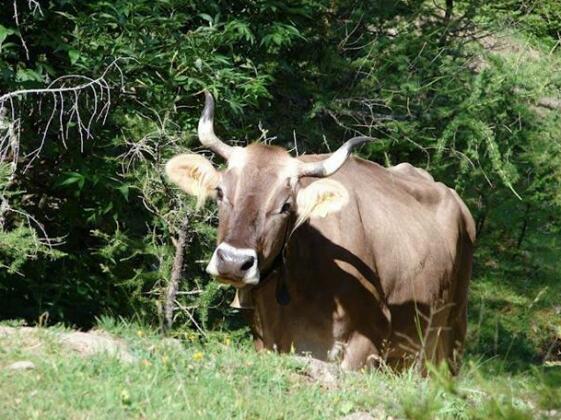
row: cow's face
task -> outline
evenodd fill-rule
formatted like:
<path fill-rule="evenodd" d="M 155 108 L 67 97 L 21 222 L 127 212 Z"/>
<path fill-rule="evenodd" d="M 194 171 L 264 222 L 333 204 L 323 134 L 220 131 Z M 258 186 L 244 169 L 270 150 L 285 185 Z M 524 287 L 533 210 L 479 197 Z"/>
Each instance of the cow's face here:
<path fill-rule="evenodd" d="M 176 156 L 168 162 L 166 169 L 168 176 L 185 191 L 201 199 L 210 196 L 217 200 L 219 211 L 218 244 L 207 267 L 207 271 L 221 281 L 239 287 L 258 284 L 261 273 L 269 268 L 280 253 L 293 228 L 311 217 L 320 217 L 339 210 L 347 201 L 347 192 L 341 184 L 326 178 L 318 180 L 305 188 L 300 187 L 298 172 L 299 161 L 291 157 L 284 149 L 260 144 L 254 144 L 244 148 L 235 148 L 228 161 L 228 166 L 222 171 L 217 171 L 208 160 L 198 155 L 189 154 Z"/>
<path fill-rule="evenodd" d="M 371 139 L 367 138 L 352 138 L 330 157 L 320 162 L 304 163 L 292 157 L 283 148 L 261 144 L 253 144 L 245 148 L 228 146 L 219 140 L 214 133 L 213 126 L 214 101 L 210 95 L 206 94 L 205 108 L 199 124 L 198 134 L 202 143 L 227 160 L 227 168 L 218 172 L 206 158 L 195 154 L 184 154 L 173 157 L 166 165 L 166 172 L 171 181 L 188 193 L 197 197 L 199 206 L 208 197 L 216 198 L 219 208 L 218 244 L 207 267 L 207 271 L 221 281 L 239 287 L 258 284 L 262 272 L 269 268 L 280 253 L 292 230 L 310 218 L 321 217 L 340 210 L 348 201 L 348 193 L 342 185 L 327 178 L 316 181 L 301 189 L 300 180 L 304 176 L 321 178 L 328 177 L 342 166 L 353 147 Z"/>
<path fill-rule="evenodd" d="M 240 281 L 244 284 L 258 284 L 260 277 L 260 272 L 270 267 L 274 259 L 280 252 L 294 220 L 295 194 L 294 186 L 297 180 L 291 172 L 292 158 L 282 149 L 258 144 L 236 150 L 228 161 L 228 168 L 223 172 L 216 190 L 219 209 L 218 246 L 206 270 L 218 278 L 227 279 L 237 286 Z"/>

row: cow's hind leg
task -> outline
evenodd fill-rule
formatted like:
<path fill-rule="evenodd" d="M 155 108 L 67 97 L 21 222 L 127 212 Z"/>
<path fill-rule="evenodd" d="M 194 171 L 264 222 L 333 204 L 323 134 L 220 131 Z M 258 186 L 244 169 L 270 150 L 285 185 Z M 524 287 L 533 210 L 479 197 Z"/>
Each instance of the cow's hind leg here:
<path fill-rule="evenodd" d="M 465 309 L 458 314 L 451 326 L 451 331 L 449 335 L 449 351 L 447 357 L 447 361 L 451 371 L 454 375 L 458 374 L 461 365 L 462 355 L 463 357 L 464 344 L 467 331 L 467 312 Z"/>
<path fill-rule="evenodd" d="M 365 367 L 377 367 L 381 365 L 382 361 L 378 349 L 370 339 L 361 333 L 354 332 L 347 342 L 345 348 L 341 364 L 341 368 L 347 370 L 358 370 Z"/>

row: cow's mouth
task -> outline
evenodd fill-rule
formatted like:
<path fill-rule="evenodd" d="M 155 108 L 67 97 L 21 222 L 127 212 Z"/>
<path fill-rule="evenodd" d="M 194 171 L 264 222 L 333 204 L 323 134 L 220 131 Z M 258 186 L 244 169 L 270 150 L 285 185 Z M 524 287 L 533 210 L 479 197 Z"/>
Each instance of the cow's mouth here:
<path fill-rule="evenodd" d="M 247 284 L 242 280 L 234 280 L 218 276 L 214 278 L 218 281 L 218 282 L 235 287 L 235 288 L 240 289 L 248 285 Z"/>

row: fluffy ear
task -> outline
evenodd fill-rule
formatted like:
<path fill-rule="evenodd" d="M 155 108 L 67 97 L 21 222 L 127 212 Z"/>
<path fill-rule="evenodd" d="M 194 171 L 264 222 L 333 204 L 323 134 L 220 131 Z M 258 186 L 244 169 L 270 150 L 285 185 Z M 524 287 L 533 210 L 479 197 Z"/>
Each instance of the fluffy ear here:
<path fill-rule="evenodd" d="M 214 197 L 216 188 L 220 179 L 220 174 L 205 157 L 195 154 L 182 154 L 174 157 L 168 161 L 165 167 L 165 171 L 169 179 L 187 193 L 197 197 L 197 208 L 203 204 L 207 197 Z"/>
<path fill-rule="evenodd" d="M 326 178 L 314 182 L 305 188 L 299 191 L 297 197 L 297 207 L 298 219 L 295 226 L 298 226 L 308 219 L 318 217 L 324 217 L 332 213 L 339 211 L 349 200 L 349 196 L 347 191 L 343 185 L 336 181 Z"/>

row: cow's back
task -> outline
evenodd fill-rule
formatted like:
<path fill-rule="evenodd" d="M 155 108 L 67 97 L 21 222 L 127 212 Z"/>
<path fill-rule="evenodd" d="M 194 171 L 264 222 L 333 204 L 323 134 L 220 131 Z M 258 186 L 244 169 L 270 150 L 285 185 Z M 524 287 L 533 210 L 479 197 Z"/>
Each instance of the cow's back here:
<path fill-rule="evenodd" d="M 454 268 L 460 249 L 474 240 L 473 221 L 465 205 L 453 190 L 441 183 L 433 181 L 429 173 L 405 163 L 387 169 L 377 164 L 353 157 L 331 178 L 345 185 L 351 196 L 350 203 L 339 212 L 322 219 L 311 220 L 310 225 L 330 240 L 354 254 L 375 270 L 389 304 L 411 300 L 414 293 L 417 302 L 431 303 L 441 291 Z M 318 249 L 318 258 L 322 259 L 322 251 Z"/>

